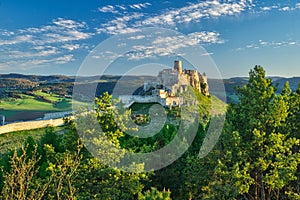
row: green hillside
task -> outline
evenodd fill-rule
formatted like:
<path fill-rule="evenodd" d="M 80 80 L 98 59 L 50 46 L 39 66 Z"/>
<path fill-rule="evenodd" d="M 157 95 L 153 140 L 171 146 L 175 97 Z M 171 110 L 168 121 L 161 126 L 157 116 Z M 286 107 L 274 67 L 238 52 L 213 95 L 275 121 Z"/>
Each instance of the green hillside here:
<path fill-rule="evenodd" d="M 0 100 L 0 114 L 5 115 L 7 121 L 30 120 L 42 117 L 46 113 L 50 112 L 54 112 L 71 111 L 72 109 L 72 99 L 70 98 L 61 97 L 60 95 L 44 93 L 46 92 L 37 91 L 32 93 L 26 94 L 19 94 L 18 97 L 13 98 L 11 97 L 5 98 Z M 85 103 L 78 102 L 74 102 L 83 105 Z"/>

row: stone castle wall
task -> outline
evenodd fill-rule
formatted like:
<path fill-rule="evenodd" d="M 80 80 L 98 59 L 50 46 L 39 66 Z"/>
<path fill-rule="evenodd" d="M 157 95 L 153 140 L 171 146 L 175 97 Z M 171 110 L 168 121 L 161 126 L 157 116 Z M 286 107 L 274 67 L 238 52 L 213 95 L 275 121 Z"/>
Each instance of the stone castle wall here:
<path fill-rule="evenodd" d="M 172 97 L 162 98 L 159 96 L 149 96 L 131 95 L 120 95 L 119 98 L 122 103 L 126 105 L 124 107 L 128 108 L 134 103 L 158 103 L 162 105 L 163 106 L 169 106 L 167 107 L 176 106 L 174 105 L 178 106 L 181 105 L 182 101 L 182 98 L 178 97 Z"/>
<path fill-rule="evenodd" d="M 48 113 L 44 114 L 44 118 L 43 118 L 44 120 L 53 119 L 62 118 L 66 116 L 71 114 L 73 112 L 69 111 L 65 111 L 67 112 L 58 112 Z"/>

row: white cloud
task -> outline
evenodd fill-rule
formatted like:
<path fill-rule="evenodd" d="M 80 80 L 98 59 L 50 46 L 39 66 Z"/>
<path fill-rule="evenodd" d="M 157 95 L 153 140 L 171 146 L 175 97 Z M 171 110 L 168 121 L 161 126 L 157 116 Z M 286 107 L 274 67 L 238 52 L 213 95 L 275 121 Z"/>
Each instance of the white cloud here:
<path fill-rule="evenodd" d="M 147 3 L 130 4 L 124 5 L 126 4 L 116 5 L 108 5 L 101 7 L 98 8 L 99 11 L 103 13 L 107 13 L 120 14 L 125 11 L 129 9 L 137 10 L 141 10 L 149 7 L 150 5 L 151 7 L 151 3 L 145 2 Z"/>
<path fill-rule="evenodd" d="M 53 20 L 52 23 L 58 26 L 68 29 L 74 29 L 83 28 L 87 27 L 87 26 L 86 22 L 77 22 L 73 20 L 63 19 L 64 18 L 60 18 Z"/>
<path fill-rule="evenodd" d="M 52 64 L 50 63 L 59 64 L 65 64 L 73 60 L 73 55 L 71 54 L 67 55 L 64 55 L 62 56 L 49 59 L 35 59 L 29 60 L 25 62 L 19 63 L 21 67 L 27 68 L 30 67 L 34 67 L 43 65 Z"/>
<path fill-rule="evenodd" d="M 130 60 L 138 60 L 148 58 L 154 58 L 158 56 L 168 56 L 176 54 L 177 55 L 184 55 L 185 50 L 192 47 L 200 44 L 211 43 L 223 43 L 223 40 L 220 39 L 218 33 L 214 32 L 202 31 L 204 32 L 198 32 L 192 33 L 186 36 L 182 35 L 167 36 L 163 36 L 155 33 L 147 38 L 144 43 L 140 45 L 136 45 L 132 47 L 132 51 L 128 52 L 125 56 Z"/>
<path fill-rule="evenodd" d="M 74 55 L 73 54 L 70 54 L 66 55 L 52 59 L 52 60 L 49 61 L 51 62 L 53 61 L 57 64 L 65 64 L 69 62 L 75 60 L 73 59 Z"/>
<path fill-rule="evenodd" d="M 31 27 L 24 29 L 22 29 L 12 32 L 6 30 L 0 33 L 0 68 L 5 69 L 10 67 L 19 68 L 28 68 L 41 66 L 55 64 L 64 64 L 74 60 L 74 55 L 68 53 L 80 48 L 80 44 L 73 44 L 74 41 L 82 41 L 92 37 L 93 33 L 87 31 L 89 26 L 84 22 L 80 22 L 68 19 L 59 18 L 53 20 L 47 25 L 36 27 Z M 82 44 L 81 47 L 86 50 L 86 45 Z"/>
<path fill-rule="evenodd" d="M 17 49 L 9 49 L 0 51 L 0 60 L 5 62 L 10 61 L 14 61 L 17 63 L 25 63 L 29 60 L 47 60 L 52 61 L 50 60 L 58 57 L 62 57 L 62 53 L 57 47 L 51 46 L 36 46 L 29 49 L 21 49 L 23 50 Z"/>
<path fill-rule="evenodd" d="M 115 34 L 123 34 L 136 32 L 139 30 L 133 27 L 130 27 L 130 22 L 132 22 L 132 21 L 140 18 L 144 15 L 140 13 L 132 13 L 129 15 L 125 15 L 121 17 L 118 17 L 111 21 L 102 25 L 102 28 L 96 28 L 97 32 L 100 33 L 106 33 L 114 35 Z"/>
<path fill-rule="evenodd" d="M 74 41 L 82 40 L 90 38 L 91 35 L 89 33 L 85 33 L 77 30 L 70 30 L 63 33 L 47 33 L 43 35 L 42 39 L 34 41 L 36 42 L 34 43 L 41 45 L 41 44 L 54 43 L 63 43 L 67 42 Z"/>
<path fill-rule="evenodd" d="M 199 43 L 210 43 L 214 44 L 219 43 L 224 43 L 224 40 L 220 39 L 220 34 L 216 32 L 213 32 L 204 31 L 200 32 L 195 32 L 188 35 L 190 39 L 194 39 L 195 40 Z"/>
<path fill-rule="evenodd" d="M 294 11 L 298 9 L 300 9 L 300 3 L 296 3 L 295 5 L 282 3 L 277 3 L 274 5 L 269 5 L 261 7 L 259 7 L 259 10 L 254 11 L 257 13 L 266 12 L 270 12 L 276 10 L 276 11 L 280 11 L 285 12 Z"/>
<path fill-rule="evenodd" d="M 238 51 L 244 50 L 247 49 L 257 49 L 265 47 L 274 48 L 288 47 L 293 46 L 300 46 L 300 42 L 298 41 L 269 41 L 259 40 L 258 42 L 246 45 L 245 48 L 240 48 L 242 47 L 235 49 Z"/>
<path fill-rule="evenodd" d="M 4 61 L 0 62 L 0 70 L 8 70 L 12 68 L 17 69 L 15 68 L 22 70 L 26 70 L 43 66 L 54 64 L 65 64 L 70 62 L 74 60 L 72 53 L 67 55 L 59 56 L 51 58 L 40 57 L 36 57 L 31 59 L 21 60 L 14 60 Z"/>
<path fill-rule="evenodd" d="M 85 22 L 77 22 L 73 20 L 70 20 L 59 18 L 52 21 L 51 25 L 42 26 L 38 28 L 31 27 L 27 29 L 22 29 L 13 34 L 9 34 L 9 38 L 0 39 L 0 45 L 13 45 L 21 43 L 26 43 L 36 45 L 42 45 L 54 43 L 64 43 L 66 42 L 82 40 L 90 38 L 94 34 L 84 31 L 88 28 Z"/>
<path fill-rule="evenodd" d="M 144 39 L 147 37 L 144 35 L 138 35 L 130 37 L 127 39 L 134 40 L 139 40 Z"/>
<path fill-rule="evenodd" d="M 294 6 L 288 5 L 290 6 L 284 6 L 279 8 L 278 10 L 281 11 L 294 11 L 298 9 L 300 9 L 300 3 L 296 3 Z"/>
<path fill-rule="evenodd" d="M 121 55 L 120 55 L 114 52 L 108 51 L 104 51 L 106 52 L 101 52 L 92 56 L 93 59 L 104 59 L 115 60 L 117 58 L 123 56 Z"/>
<path fill-rule="evenodd" d="M 298 44 L 294 41 L 287 43 L 290 45 L 294 45 Z"/>
<path fill-rule="evenodd" d="M 289 11 L 293 8 L 288 7 L 288 6 L 281 8 L 278 10 L 283 11 Z"/>
<path fill-rule="evenodd" d="M 10 36 L 14 35 L 15 33 L 12 31 L 4 30 L 0 29 L 0 35 L 9 37 Z"/>
<path fill-rule="evenodd" d="M 146 8 L 152 4 L 150 3 L 146 2 L 148 3 L 142 3 L 129 5 L 130 8 L 134 9 L 138 9 L 139 10 L 145 8 Z"/>
<path fill-rule="evenodd" d="M 3 62 L 4 61 L 0 62 L 0 70 L 6 70 L 10 69 L 11 65 L 13 65 L 15 61 L 11 61 Z"/>
<path fill-rule="evenodd" d="M 263 46 L 267 46 L 269 43 L 265 41 L 261 40 L 259 40 L 259 44 Z"/>
<path fill-rule="evenodd" d="M 171 26 L 182 23 L 198 22 L 203 18 L 216 17 L 239 14 L 243 11 L 252 6 L 252 1 L 240 1 L 236 2 L 230 1 L 221 2 L 216 0 L 207 1 L 191 4 L 187 6 L 177 9 L 171 9 L 165 13 L 146 19 L 141 24 L 148 25 L 171 25 Z"/>
<path fill-rule="evenodd" d="M 261 10 L 265 11 L 269 11 L 273 9 L 270 7 L 262 7 Z"/>
<path fill-rule="evenodd" d="M 61 47 L 70 51 L 76 50 L 76 49 L 80 48 L 80 45 L 78 44 L 66 44 Z"/>
<path fill-rule="evenodd" d="M 263 11 L 271 11 L 271 10 L 279 8 L 279 6 L 277 5 L 272 5 L 274 6 L 269 6 L 261 7 L 260 9 Z"/>
<path fill-rule="evenodd" d="M 4 40 L 1 40 L 0 38 L 0 46 L 3 45 L 13 45 L 23 43 L 27 43 L 32 41 L 33 37 L 34 36 L 30 35 L 26 34 L 27 35 L 20 35 L 13 38 L 8 39 Z"/>
<path fill-rule="evenodd" d="M 18 51 L 14 50 L 15 51 L 9 51 L 7 57 L 8 55 L 8 58 L 16 59 L 25 58 L 32 58 L 41 57 L 45 57 L 58 54 L 59 52 L 55 49 L 47 49 L 49 50 L 45 50 L 36 52 L 32 52 L 26 51 L 27 52 L 22 51 Z"/>
<path fill-rule="evenodd" d="M 115 7 L 111 5 L 106 5 L 108 6 L 104 6 L 100 8 L 98 8 L 99 11 L 105 13 L 118 13 L 117 9 L 116 11 L 115 8 Z"/>
<path fill-rule="evenodd" d="M 116 7 L 124 11 L 125 10 L 127 9 L 125 5 L 116 5 Z"/>
<path fill-rule="evenodd" d="M 135 12 L 131 13 L 126 13 L 121 17 L 117 17 L 109 22 L 103 24 L 98 28 L 96 29 L 98 33 L 116 34 L 125 33 L 129 33 L 133 32 L 138 31 L 139 28 L 147 26 L 157 26 L 164 27 L 175 26 L 178 24 L 182 24 L 194 22 L 199 22 L 202 18 L 218 17 L 230 15 L 235 15 L 239 14 L 247 9 L 249 9 L 253 6 L 252 1 L 243 0 L 236 2 L 229 0 L 220 2 L 216 0 L 211 0 L 209 1 L 204 1 L 196 3 L 191 3 L 188 5 L 181 8 L 172 8 L 164 11 L 160 14 L 149 16 L 145 14 Z M 135 9 L 141 9 L 151 5 L 150 3 L 146 3 L 142 4 L 135 4 L 129 5 L 130 8 Z M 127 10 L 129 7 L 122 7 Z"/>
<path fill-rule="evenodd" d="M 43 45 L 41 46 L 34 46 L 30 49 L 41 51 L 42 50 L 52 49 L 56 49 L 58 48 L 50 45 Z"/>
<path fill-rule="evenodd" d="M 204 53 L 200 56 L 209 56 L 215 54 L 211 52 L 206 52 L 208 53 Z"/>

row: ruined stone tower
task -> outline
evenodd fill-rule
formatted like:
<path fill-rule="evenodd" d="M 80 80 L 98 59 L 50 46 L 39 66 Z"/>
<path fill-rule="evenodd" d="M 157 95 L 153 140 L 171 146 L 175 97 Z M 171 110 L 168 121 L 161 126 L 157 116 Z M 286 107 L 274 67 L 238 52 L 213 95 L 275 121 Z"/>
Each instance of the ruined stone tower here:
<path fill-rule="evenodd" d="M 180 60 L 175 60 L 174 63 L 174 69 L 177 70 L 181 75 L 182 71 L 182 61 Z"/>
<path fill-rule="evenodd" d="M 207 78 L 206 73 L 201 74 L 199 73 L 200 82 L 201 92 L 204 94 L 209 95 L 209 87 Z"/>

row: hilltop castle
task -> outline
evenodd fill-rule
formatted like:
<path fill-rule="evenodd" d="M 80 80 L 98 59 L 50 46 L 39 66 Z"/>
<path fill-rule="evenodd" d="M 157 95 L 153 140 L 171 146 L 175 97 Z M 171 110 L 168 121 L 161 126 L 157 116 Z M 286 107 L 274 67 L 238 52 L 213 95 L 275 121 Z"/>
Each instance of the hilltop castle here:
<path fill-rule="evenodd" d="M 166 95 L 170 97 L 178 96 L 176 95 L 180 93 L 187 91 L 188 86 L 190 86 L 194 88 L 200 92 L 204 95 L 208 96 L 209 95 L 209 91 L 208 87 L 207 78 L 205 74 L 201 74 L 196 70 L 192 70 L 182 69 L 182 62 L 179 60 L 175 60 L 174 63 L 174 68 L 172 69 L 165 69 L 159 72 L 156 82 L 145 82 L 144 85 L 144 91 L 146 92 L 152 89 L 152 93 L 157 94 L 162 93 L 163 91 L 167 93 Z"/>
<path fill-rule="evenodd" d="M 182 69 L 182 62 L 179 60 L 175 60 L 173 69 L 164 69 L 158 73 L 157 81 L 145 82 L 143 88 L 143 95 L 126 95 L 120 96 L 121 102 L 125 103 L 126 107 L 130 107 L 134 102 L 141 103 L 146 103 L 155 102 L 167 107 L 178 106 L 185 104 L 182 97 L 179 96 L 180 93 L 188 91 L 188 87 L 190 86 L 207 96 L 209 95 L 209 91 L 206 74 L 201 74 L 196 70 L 192 70 Z"/>

